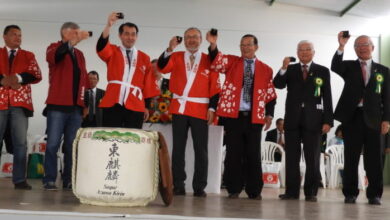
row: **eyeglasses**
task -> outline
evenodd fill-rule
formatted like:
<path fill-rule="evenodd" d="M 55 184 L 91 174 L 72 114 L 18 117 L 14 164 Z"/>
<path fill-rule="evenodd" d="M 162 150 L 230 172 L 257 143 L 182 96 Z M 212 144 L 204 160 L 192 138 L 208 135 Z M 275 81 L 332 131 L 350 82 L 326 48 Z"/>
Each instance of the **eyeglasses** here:
<path fill-rule="evenodd" d="M 360 44 L 355 44 L 354 47 L 357 48 L 364 47 L 368 47 L 372 45 L 369 43 L 362 43 Z"/>
<path fill-rule="evenodd" d="M 254 44 L 240 44 L 240 47 L 249 47 L 254 46 Z"/>
<path fill-rule="evenodd" d="M 186 35 L 185 34 L 184 39 L 193 39 L 198 40 L 196 39 L 200 39 L 202 38 L 198 35 Z"/>
<path fill-rule="evenodd" d="M 304 48 L 302 49 L 298 49 L 299 52 L 307 52 L 312 51 L 312 48 Z"/>

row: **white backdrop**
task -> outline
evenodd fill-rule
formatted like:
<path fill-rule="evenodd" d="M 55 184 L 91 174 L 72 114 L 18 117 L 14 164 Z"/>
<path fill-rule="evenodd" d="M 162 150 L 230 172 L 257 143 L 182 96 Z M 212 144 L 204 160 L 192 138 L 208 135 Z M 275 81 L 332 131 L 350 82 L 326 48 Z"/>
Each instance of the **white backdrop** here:
<path fill-rule="evenodd" d="M 0 0 L 0 30 L 9 24 L 17 24 L 22 28 L 23 40 L 23 48 L 34 52 L 43 73 L 44 78 L 41 83 L 33 86 L 33 99 L 35 107 L 35 116 L 30 119 L 29 131 L 32 135 L 44 133 L 46 119 L 41 115 L 47 95 L 48 83 L 48 68 L 45 59 L 45 50 L 50 43 L 60 39 L 59 29 L 64 21 L 74 21 L 79 23 L 82 29 L 91 30 L 95 33 L 92 38 L 80 43 L 77 47 L 83 50 L 86 57 L 88 70 L 97 70 L 101 76 L 99 87 L 105 88 L 106 84 L 105 74 L 106 70 L 105 64 L 96 56 L 95 47 L 98 37 L 106 22 L 106 18 L 111 11 L 122 11 L 125 15 L 125 21 L 130 21 L 139 25 L 140 30 L 137 48 L 143 50 L 153 58 L 157 58 L 167 46 L 170 38 L 175 35 L 183 35 L 184 30 L 192 25 L 198 27 L 204 32 L 215 26 L 219 31 L 219 47 L 221 51 L 228 53 L 239 54 L 239 41 L 241 36 L 247 33 L 255 34 L 259 39 L 260 49 L 256 55 L 262 60 L 273 68 L 276 73 L 281 65 L 283 57 L 296 54 L 296 44 L 303 39 L 311 40 L 315 46 L 316 53 L 314 61 L 320 64 L 330 67 L 331 58 L 337 47 L 336 34 L 342 30 L 349 30 L 352 35 L 352 39 L 363 33 L 372 36 L 375 45 L 378 45 L 381 24 L 377 20 L 351 16 L 338 17 L 336 14 L 326 11 L 278 4 L 277 1 L 271 8 L 264 0 L 124 0 L 86 0 L 82 1 L 72 0 L 18 0 L 12 1 Z M 339 98 L 343 84 L 342 80 L 332 73 L 332 87 L 334 106 Z M 278 102 L 276 108 L 275 118 L 283 117 L 286 91 L 278 91 Z M 355 59 L 352 43 L 347 46 L 345 58 Z M 118 24 L 113 28 L 111 39 L 114 43 L 118 43 L 117 32 Z M 208 44 L 204 42 L 202 46 L 202 51 L 206 52 Z M 378 50 L 374 55 L 374 60 L 378 60 Z M 178 49 L 184 49 L 181 45 Z"/>

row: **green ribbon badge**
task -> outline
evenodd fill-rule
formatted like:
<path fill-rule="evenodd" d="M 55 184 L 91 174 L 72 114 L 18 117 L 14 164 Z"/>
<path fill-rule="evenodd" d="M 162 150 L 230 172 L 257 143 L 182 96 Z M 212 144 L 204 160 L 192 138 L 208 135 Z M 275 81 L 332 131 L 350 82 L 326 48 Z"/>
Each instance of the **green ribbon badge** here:
<path fill-rule="evenodd" d="M 381 89 L 384 79 L 383 75 L 380 73 L 376 73 L 375 75 L 376 83 L 376 87 L 375 91 L 378 95 L 379 94 L 381 93 Z"/>
<path fill-rule="evenodd" d="M 314 96 L 317 97 L 319 97 L 321 94 L 321 88 L 323 84 L 323 80 L 321 78 L 317 77 L 314 80 L 316 88 L 315 87 L 315 92 Z"/>

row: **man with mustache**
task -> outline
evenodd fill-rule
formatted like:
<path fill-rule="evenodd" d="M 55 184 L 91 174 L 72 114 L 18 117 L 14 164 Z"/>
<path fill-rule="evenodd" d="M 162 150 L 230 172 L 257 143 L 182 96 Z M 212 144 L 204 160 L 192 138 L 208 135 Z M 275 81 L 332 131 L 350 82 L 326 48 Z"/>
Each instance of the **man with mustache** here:
<path fill-rule="evenodd" d="M 186 177 L 185 168 L 185 151 L 188 132 L 188 129 L 191 128 L 193 143 L 195 154 L 195 167 L 193 183 L 194 196 L 201 197 L 206 197 L 206 193 L 204 190 L 207 184 L 208 162 L 208 127 L 213 121 L 219 93 L 218 74 L 210 70 L 210 62 L 207 55 L 198 50 L 202 41 L 201 31 L 197 28 L 191 27 L 184 32 L 184 42 L 186 51 L 174 52 L 173 51 L 181 41 L 175 36 L 170 40 L 168 48 L 160 57 L 158 61 L 158 66 L 162 73 L 171 73 L 169 89 L 173 94 L 173 98 L 168 111 L 173 115 L 172 127 L 173 132 L 172 166 L 175 195 L 186 195 L 184 183 Z"/>

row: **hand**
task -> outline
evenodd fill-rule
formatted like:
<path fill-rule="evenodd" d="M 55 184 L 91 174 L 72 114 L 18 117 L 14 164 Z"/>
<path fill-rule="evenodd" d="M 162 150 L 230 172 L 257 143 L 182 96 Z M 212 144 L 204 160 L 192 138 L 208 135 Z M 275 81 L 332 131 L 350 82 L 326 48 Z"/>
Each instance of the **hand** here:
<path fill-rule="evenodd" d="M 210 31 L 208 31 L 206 35 L 206 39 L 210 44 L 211 50 L 213 50 L 217 47 L 217 43 L 218 35 L 211 35 Z"/>
<path fill-rule="evenodd" d="M 9 84 L 9 86 L 12 88 L 10 89 L 17 90 L 21 87 L 21 83 L 20 85 L 18 77 L 14 74 L 12 76 L 11 74 L 8 78 Z"/>
<path fill-rule="evenodd" d="M 174 49 L 180 44 L 177 40 L 176 36 L 175 36 L 173 37 L 172 37 L 169 43 L 169 48 L 168 46 L 167 52 L 173 52 Z"/>
<path fill-rule="evenodd" d="M 270 116 L 266 116 L 265 118 L 264 131 L 268 130 L 270 128 L 272 121 L 273 118 Z"/>
<path fill-rule="evenodd" d="M 145 107 L 143 120 L 145 123 L 149 118 L 149 110 L 146 108 Z"/>
<path fill-rule="evenodd" d="M 281 68 L 282 70 L 286 70 L 287 69 L 290 62 L 290 57 L 286 57 L 283 59 L 283 63 Z"/>
<path fill-rule="evenodd" d="M 72 46 L 74 46 L 78 44 L 79 42 L 88 38 L 89 38 L 89 34 L 88 31 L 81 30 L 77 29 L 76 31 L 75 29 L 75 34 L 71 40 L 69 41 Z"/>
<path fill-rule="evenodd" d="M 381 134 L 384 135 L 388 133 L 389 132 L 389 128 L 390 126 L 389 121 L 382 121 L 381 126 Z"/>
<path fill-rule="evenodd" d="M 19 80 L 17 76 L 15 75 L 17 74 L 11 74 L 13 75 L 9 75 L 8 78 L 10 84 L 14 84 L 19 83 Z"/>
<path fill-rule="evenodd" d="M 15 83 L 10 85 L 11 89 L 15 90 L 19 90 L 17 89 L 21 88 L 21 84 L 19 83 Z"/>
<path fill-rule="evenodd" d="M 115 23 L 118 19 L 117 14 L 117 12 L 112 12 L 108 17 L 107 22 L 107 26 L 110 27 L 115 24 Z"/>
<path fill-rule="evenodd" d="M 344 49 L 344 47 L 348 41 L 350 37 L 346 38 L 343 38 L 343 32 L 341 32 L 343 31 L 339 32 L 338 36 L 339 48 L 337 48 L 341 51 L 345 50 Z"/>
<path fill-rule="evenodd" d="M 89 112 L 89 108 L 88 107 L 84 107 L 86 108 L 83 108 L 83 118 L 86 118 Z"/>
<path fill-rule="evenodd" d="M 76 33 L 78 33 L 78 38 L 81 40 L 79 41 L 87 39 L 91 36 L 89 36 L 89 32 L 84 30 L 80 30 Z"/>
<path fill-rule="evenodd" d="M 328 124 L 323 124 L 322 129 L 322 134 L 325 134 L 329 132 L 331 128 L 332 127 Z"/>
<path fill-rule="evenodd" d="M 10 85 L 10 81 L 8 76 L 4 75 L 4 76 L 1 80 L 1 82 L 0 82 L 3 87 L 9 87 Z"/>
<path fill-rule="evenodd" d="M 215 116 L 215 112 L 210 110 L 208 110 L 207 115 L 207 124 L 210 125 L 213 123 Z"/>

